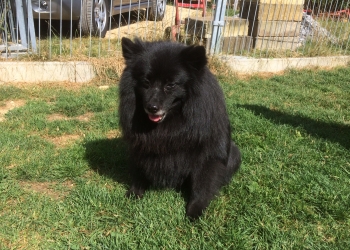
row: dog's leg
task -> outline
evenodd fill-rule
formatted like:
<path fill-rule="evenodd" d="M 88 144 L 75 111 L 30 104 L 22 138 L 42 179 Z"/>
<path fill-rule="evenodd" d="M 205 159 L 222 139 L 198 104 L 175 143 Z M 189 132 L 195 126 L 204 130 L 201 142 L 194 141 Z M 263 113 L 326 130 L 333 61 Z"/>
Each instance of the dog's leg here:
<path fill-rule="evenodd" d="M 144 176 L 139 173 L 137 174 L 133 174 L 132 178 L 132 182 L 131 186 L 127 192 L 126 193 L 126 197 L 131 197 L 142 198 L 146 190 L 150 185 L 150 184 L 146 179 Z"/>
<path fill-rule="evenodd" d="M 239 169 L 241 162 L 241 156 L 240 152 L 238 148 L 234 143 L 235 142 L 231 141 L 230 153 L 229 153 L 227 165 L 227 173 L 225 176 L 225 184 L 227 184 L 231 181 L 233 173 L 234 174 Z"/>
<path fill-rule="evenodd" d="M 201 216 L 203 212 L 208 206 L 210 202 L 219 191 L 224 182 L 226 171 L 225 165 L 219 162 L 211 162 L 205 165 L 200 173 L 195 176 L 191 176 L 190 181 L 190 195 L 189 200 L 186 207 L 186 215 L 192 219 L 196 219 Z"/>

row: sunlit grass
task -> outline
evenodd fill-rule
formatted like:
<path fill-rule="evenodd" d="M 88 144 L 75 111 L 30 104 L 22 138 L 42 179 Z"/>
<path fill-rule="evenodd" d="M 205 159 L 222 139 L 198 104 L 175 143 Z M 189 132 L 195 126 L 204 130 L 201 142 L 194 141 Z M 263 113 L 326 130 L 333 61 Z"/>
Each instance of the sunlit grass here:
<path fill-rule="evenodd" d="M 242 167 L 230 184 L 222 190 L 199 221 L 192 223 L 185 216 L 185 202 L 183 196 L 173 190 L 150 190 L 142 200 L 129 200 L 123 196 L 130 182 L 127 171 L 127 146 L 122 142 L 118 121 L 118 87 L 114 81 L 97 81 L 86 86 L 62 85 L 57 84 L 12 86 L 0 85 L 0 108 L 10 101 L 23 100 L 23 106 L 8 111 L 0 125 L 0 249 L 9 249 L 345 249 L 350 249 L 349 231 L 350 227 L 349 201 L 350 197 L 350 105 L 349 68 L 326 71 L 291 71 L 283 75 L 266 78 L 254 77 L 239 79 L 226 71 L 224 66 L 215 62 L 210 66 L 216 72 L 225 94 L 228 112 L 233 129 L 232 136 L 241 149 L 243 157 Z"/>

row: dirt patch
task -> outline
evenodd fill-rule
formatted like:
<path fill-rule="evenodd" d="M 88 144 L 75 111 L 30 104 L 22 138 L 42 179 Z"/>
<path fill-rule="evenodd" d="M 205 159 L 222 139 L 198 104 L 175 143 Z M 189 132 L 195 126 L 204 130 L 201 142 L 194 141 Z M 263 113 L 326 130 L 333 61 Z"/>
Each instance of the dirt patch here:
<path fill-rule="evenodd" d="M 17 167 L 15 164 L 11 164 L 11 165 L 4 167 L 9 170 L 13 169 Z"/>
<path fill-rule="evenodd" d="M 71 134 L 67 134 L 65 135 L 54 137 L 45 137 L 45 139 L 52 143 L 57 147 L 59 148 L 63 148 L 73 143 L 85 135 Z M 88 122 L 93 118 L 94 114 L 92 113 L 87 113 L 79 116 L 73 117 L 69 117 L 65 115 L 57 113 L 55 113 L 47 116 L 47 120 L 52 122 L 53 121 L 60 121 L 77 120 L 81 122 Z"/>
<path fill-rule="evenodd" d="M 236 78 L 242 80 L 246 80 L 248 81 L 252 79 L 253 78 L 258 77 L 264 79 L 269 79 L 276 76 L 281 76 L 285 74 L 287 72 L 283 71 L 280 71 L 282 72 L 277 72 L 273 73 L 269 72 L 259 72 L 252 74 L 248 74 L 236 72 L 234 73 Z"/>
<path fill-rule="evenodd" d="M 108 85 L 104 85 L 97 87 L 102 90 L 106 90 L 110 88 L 110 86 Z"/>
<path fill-rule="evenodd" d="M 79 116 L 73 117 L 69 117 L 62 114 L 59 114 L 55 113 L 57 114 L 52 114 L 47 116 L 47 120 L 50 121 L 60 121 L 65 120 L 63 121 L 72 120 L 77 120 L 82 122 L 86 122 L 90 121 L 90 119 L 95 115 L 92 113 L 87 113 Z"/>
<path fill-rule="evenodd" d="M 80 116 L 74 117 L 74 119 L 75 119 L 82 122 L 87 122 L 91 120 L 93 118 L 94 114 L 92 113 L 88 113 L 84 114 Z"/>
<path fill-rule="evenodd" d="M 20 185 L 25 191 L 30 192 L 39 193 L 49 197 L 55 200 L 57 200 L 65 198 L 74 187 L 76 185 L 71 181 L 66 181 L 61 183 L 55 182 L 20 182 Z"/>
<path fill-rule="evenodd" d="M 108 139 L 120 138 L 122 133 L 121 132 L 121 131 L 117 129 L 115 130 L 108 131 L 106 135 Z"/>
<path fill-rule="evenodd" d="M 5 116 L 9 111 L 13 109 L 18 108 L 25 105 L 25 101 L 23 100 L 17 100 L 13 101 L 9 101 L 5 102 L 5 105 L 1 106 L 0 107 L 0 122 L 1 122 L 5 121 Z"/>
<path fill-rule="evenodd" d="M 47 116 L 47 120 L 51 122 L 52 121 L 59 121 L 72 119 L 62 114 L 51 114 Z"/>
<path fill-rule="evenodd" d="M 82 137 L 79 135 L 63 135 L 61 136 L 56 137 L 52 137 L 44 138 L 47 140 L 52 143 L 57 147 L 59 148 L 63 148 L 69 145 L 70 145 Z"/>
<path fill-rule="evenodd" d="M 96 82 L 94 81 L 89 82 L 85 83 L 74 83 L 66 81 L 61 82 L 58 81 L 53 83 L 51 82 L 33 82 L 35 83 L 27 82 L 7 82 L 1 85 L 4 86 L 14 86 L 23 89 L 31 89 L 39 87 L 46 88 L 61 88 L 74 91 L 77 91 L 84 87 L 95 86 L 96 86 Z"/>

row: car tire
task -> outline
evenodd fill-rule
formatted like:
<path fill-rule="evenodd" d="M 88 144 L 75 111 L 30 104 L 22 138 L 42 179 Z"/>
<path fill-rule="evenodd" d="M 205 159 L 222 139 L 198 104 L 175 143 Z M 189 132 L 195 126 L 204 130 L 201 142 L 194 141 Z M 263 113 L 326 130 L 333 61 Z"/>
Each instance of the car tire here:
<path fill-rule="evenodd" d="M 148 15 L 148 19 L 152 21 L 159 21 L 163 20 L 164 16 L 165 16 L 166 4 L 167 1 L 165 0 L 149 0 L 150 2 L 149 12 Z"/>
<path fill-rule="evenodd" d="M 105 37 L 107 30 L 108 32 L 110 21 L 110 0 L 82 0 L 82 6 L 80 19 L 79 28 L 81 28 L 84 35 L 89 35 L 101 37 Z"/>

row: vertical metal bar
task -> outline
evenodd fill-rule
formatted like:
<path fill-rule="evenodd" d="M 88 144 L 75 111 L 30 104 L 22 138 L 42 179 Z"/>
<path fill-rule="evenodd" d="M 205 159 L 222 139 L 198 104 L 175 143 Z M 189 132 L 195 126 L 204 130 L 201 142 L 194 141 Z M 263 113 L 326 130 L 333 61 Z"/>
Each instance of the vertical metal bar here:
<path fill-rule="evenodd" d="M 99 26 L 99 30 L 98 45 L 98 58 L 102 57 L 101 56 L 101 53 L 102 39 L 101 35 L 102 31 L 102 27 L 100 18 L 98 17 L 97 21 L 100 22 L 97 25 L 98 28 Z M 103 11 L 102 8 L 103 5 L 102 4 L 103 1 L 109 1 L 107 0 L 99 0 L 98 3 L 99 12 Z M 107 8 L 105 11 L 107 12 Z"/>
<path fill-rule="evenodd" d="M 38 15 L 38 54 L 40 57 L 41 53 L 41 13 L 39 10 Z"/>
<path fill-rule="evenodd" d="M 148 34 L 148 18 L 149 20 L 148 16 L 151 14 L 149 13 L 150 7 L 150 1 L 152 0 L 148 0 L 146 12 L 146 28 L 145 39 Z"/>
<path fill-rule="evenodd" d="M 91 57 L 92 43 L 92 29 L 93 21 L 91 18 L 89 25 L 89 56 L 88 54 L 89 58 Z M 93 0 L 92 3 L 91 8 L 88 10 L 86 11 L 92 11 L 90 12 L 91 14 L 93 10 L 93 6 L 95 2 L 95 0 Z"/>
<path fill-rule="evenodd" d="M 112 50 L 111 49 L 111 30 L 112 16 L 113 0 L 110 0 L 109 4 L 110 2 L 109 18 L 109 28 L 108 43 L 108 51 Z"/>
<path fill-rule="evenodd" d="M 291 51 L 292 49 L 292 45 L 288 46 L 288 47 L 282 44 L 285 43 L 289 44 L 289 41 L 285 41 L 291 36 L 288 36 L 287 31 L 287 29 L 289 25 L 292 21 L 290 17 L 294 17 L 295 15 L 296 14 L 291 12 L 293 12 L 293 5 L 289 6 L 291 7 L 289 11 L 287 9 L 288 4 L 292 4 L 292 1 L 291 3 L 290 0 L 285 3 L 283 2 L 281 6 L 281 10 L 282 9 L 284 13 L 280 13 L 279 18 L 279 20 L 283 20 L 280 29 L 279 29 L 276 24 L 276 31 L 282 33 L 281 38 L 282 36 L 281 49 L 285 48 L 284 51 L 286 53 L 285 55 L 286 57 L 288 49 L 289 47 Z M 287 20 L 284 20 L 283 16 L 280 15 L 286 14 L 287 11 L 288 16 Z M 293 40 L 291 44 L 293 43 L 294 39 Z M 283 23 L 284 21 L 284 25 Z"/>
<path fill-rule="evenodd" d="M 349 32 L 348 30 L 349 34 L 348 32 L 347 36 L 348 34 L 347 39 L 345 37 L 344 41 L 348 40 L 347 41 L 345 47 L 346 48 L 343 48 L 344 52 L 344 55 L 348 54 L 347 53 L 348 48 L 350 40 L 350 30 Z M 349 11 L 349 13 L 345 13 L 347 14 L 345 15 L 348 20 L 346 21 L 348 22 L 350 21 L 350 8 L 348 9 Z M 350 4 L 350 0 L 348 0 L 347 2 L 347 6 L 346 4 L 347 8 Z M 343 45 L 341 46 L 343 47 Z"/>
<path fill-rule="evenodd" d="M 187 40 L 188 30 L 189 22 L 187 22 L 185 29 L 184 39 L 184 43 L 187 44 Z M 190 16 L 190 8 L 188 8 L 188 11 L 187 18 L 191 17 Z M 190 0 L 190 7 L 192 4 L 192 0 Z M 195 12 L 198 12 L 198 5 L 196 9 L 197 11 Z"/>
<path fill-rule="evenodd" d="M 297 32 L 297 29 L 296 29 L 293 34 L 294 37 L 298 37 L 297 43 L 299 43 L 300 34 L 300 30 L 298 34 Z M 298 8 L 296 4 L 295 9 L 293 15 L 294 16 L 295 16 L 298 10 Z M 291 45 L 292 49 L 294 45 L 294 40 L 296 39 L 293 39 L 293 41 Z M 291 0 L 292 4 L 294 2 Z"/>
<path fill-rule="evenodd" d="M 118 39 L 120 42 L 121 38 L 120 33 L 121 21 L 121 17 L 122 13 L 121 12 L 121 8 L 119 9 L 119 13 L 118 28 Z M 122 0 L 120 0 L 120 2 L 118 3 L 122 4 Z"/>
<path fill-rule="evenodd" d="M 265 55 L 268 56 L 268 50 L 269 52 L 268 46 L 270 39 L 265 37 L 266 32 L 266 28 L 268 20 L 269 19 L 264 20 L 266 21 L 263 34 L 262 39 L 262 46 L 264 46 L 264 43 L 266 39 L 267 41 Z M 270 2 L 268 6 L 268 14 L 270 13 L 271 7 L 271 0 L 270 1 Z M 264 51 L 261 47 L 260 52 L 260 57 L 262 57 L 262 52 Z M 276 12 L 276 7 L 274 12 L 273 15 L 274 17 Z M 262 27 L 262 24 L 261 27 L 259 24 L 259 31 Z M 258 21 L 258 22 L 260 21 L 260 17 Z M 260 32 L 261 31 L 257 32 L 260 33 Z"/>
<path fill-rule="evenodd" d="M 70 57 L 72 57 L 73 49 L 73 0 L 71 0 L 71 4 L 70 6 L 71 10 L 70 15 Z M 61 42 L 62 44 L 62 41 Z"/>
<path fill-rule="evenodd" d="M 222 34 L 222 29 L 224 25 L 224 18 L 227 2 L 227 0 L 218 0 L 216 7 L 215 14 L 212 27 L 213 27 L 212 32 L 211 38 L 210 53 L 211 55 L 219 53 L 220 49 L 219 44 L 220 46 L 220 41 Z"/>
<path fill-rule="evenodd" d="M 18 43 L 19 38 L 17 36 L 16 38 L 15 27 L 15 23 L 14 23 L 16 19 L 14 14 L 13 12 L 13 8 L 10 1 L 7 1 L 7 4 L 5 1 L 5 10 L 8 9 L 5 13 L 5 25 L 4 27 L 6 31 L 10 33 L 9 36 L 13 43 Z"/>
<path fill-rule="evenodd" d="M 25 0 L 16 0 L 16 9 L 17 17 L 19 24 L 23 24 L 21 25 L 19 25 L 20 36 L 21 38 L 21 43 L 24 47 L 28 47 L 28 43 L 26 33 L 27 35 L 27 31 L 25 23 L 26 23 L 24 17 L 24 11 L 23 7 L 24 2 L 23 1 Z"/>
<path fill-rule="evenodd" d="M 62 53 L 62 10 L 63 12 L 62 0 L 60 0 L 60 21 L 59 19 L 60 25 L 60 33 L 59 37 L 60 41 L 59 50 L 59 54 L 61 57 Z"/>
<path fill-rule="evenodd" d="M 336 16 L 337 22 L 335 22 L 335 18 L 333 15 L 333 21 L 331 27 L 330 30 L 334 31 L 333 34 L 336 35 L 337 33 L 337 32 L 339 25 L 340 17 L 341 16 L 337 17 Z M 333 10 L 332 9 L 333 13 L 338 10 L 338 6 L 339 2 L 340 1 L 336 0 L 336 5 L 334 9 Z M 333 42 L 331 42 L 331 47 L 337 47 L 337 44 Z M 333 29 L 333 25 L 334 27 L 335 25 L 335 29 Z M 337 42 L 340 40 L 337 38 L 338 41 L 335 42 Z M 332 35 L 331 32 L 330 35 Z"/>
<path fill-rule="evenodd" d="M 221 40 L 220 38 L 218 46 L 220 47 L 220 53 L 222 53 L 225 35 L 227 31 L 226 30 L 230 28 L 230 24 L 229 20 L 228 22 L 225 21 L 225 17 L 229 15 L 228 14 L 230 9 L 230 1 L 233 1 L 231 0 L 227 0 L 228 2 L 226 3 L 226 7 L 224 11 L 223 22 L 223 24 L 221 32 L 222 36 L 221 34 Z M 227 23 L 229 27 L 227 29 L 226 24 Z"/>
<path fill-rule="evenodd" d="M 32 52 L 36 53 L 37 51 L 36 43 L 35 32 L 34 22 L 32 8 L 32 4 L 31 0 L 28 0 L 27 10 L 28 16 L 28 28 L 29 34 L 30 44 L 32 51 Z"/>
<path fill-rule="evenodd" d="M 136 30 L 139 30 L 139 26 L 140 14 L 140 4 L 141 0 L 138 0 L 138 6 L 137 15 L 136 26 Z"/>
<path fill-rule="evenodd" d="M 329 4 L 329 9 L 328 11 L 329 13 L 327 21 L 329 23 L 330 21 L 330 26 L 329 30 L 332 30 L 334 25 L 333 26 L 334 22 L 334 17 L 333 15 L 332 18 L 333 20 L 331 21 L 330 15 L 333 9 L 332 7 L 334 4 L 333 0 L 332 0 L 330 6 Z M 327 30 L 327 34 L 325 34 L 326 38 L 325 40 L 327 44 L 329 44 L 329 40 L 327 38 L 328 34 L 332 34 Z M 328 46 L 331 48 L 333 47 L 333 43 L 331 42 L 332 43 Z M 337 8 L 338 0 L 334 0 L 336 1 L 336 7 L 334 8 Z"/>
<path fill-rule="evenodd" d="M 129 11 L 127 23 L 127 29 L 128 27 L 127 31 L 127 35 L 130 36 L 130 24 L 131 18 L 130 20 L 131 8 L 131 4 L 132 4 L 131 0 L 129 0 Z"/>
<path fill-rule="evenodd" d="M 8 16 L 7 11 L 7 2 L 5 2 L 4 5 L 4 18 L 5 18 L 4 22 L 5 26 L 4 24 L 5 40 L 4 38 L 5 42 L 5 57 L 8 58 L 8 51 L 9 53 L 8 44 L 8 36 L 7 31 L 8 33 L 7 20 Z"/>
<path fill-rule="evenodd" d="M 302 54 L 305 55 L 305 51 L 307 48 L 307 42 L 309 39 L 309 37 L 306 37 L 305 40 L 304 48 L 303 49 Z M 309 5 L 311 8 L 310 4 L 310 0 L 308 0 L 307 9 L 309 9 Z M 312 10 L 311 13 L 313 13 L 314 7 L 314 6 L 310 9 Z M 312 38 L 310 40 L 310 42 L 312 42 Z M 311 37 L 314 35 L 312 34 L 311 34 Z M 311 18 L 312 20 L 312 17 Z"/>
<path fill-rule="evenodd" d="M 81 51 L 82 47 L 82 23 L 83 22 L 79 21 L 79 41 L 80 45 L 79 48 Z M 83 9 L 83 0 L 80 0 L 80 18 L 82 15 L 83 11 L 82 7 Z"/>
<path fill-rule="evenodd" d="M 282 35 L 282 41 L 289 43 L 289 41 L 285 41 L 285 38 L 289 38 L 291 37 L 288 33 L 287 29 L 290 28 L 289 30 L 291 30 L 292 26 L 291 25 L 293 21 L 294 23 L 294 17 L 295 17 L 298 10 L 297 4 L 293 5 L 293 1 L 291 0 L 290 0 L 286 2 L 284 8 L 282 6 L 282 8 L 286 13 L 287 11 L 288 16 L 287 20 L 283 21 L 285 22 L 285 25 L 281 27 Z M 296 30 L 295 31 L 292 37 L 293 37 L 293 39 L 289 46 L 285 47 L 285 55 L 287 58 L 288 49 L 291 50 L 293 50 L 294 41 L 299 34 L 295 34 Z M 288 4 L 290 5 L 290 9 L 288 11 Z M 282 31 L 282 30 L 284 26 L 284 31 Z M 281 44 L 281 48 L 283 45 L 284 44 Z M 293 18 L 292 20 L 291 17 L 293 17 Z"/>
<path fill-rule="evenodd" d="M 250 37 L 249 40 L 248 49 L 248 53 L 250 53 L 250 46 L 254 52 L 253 53 L 255 57 L 256 48 L 254 48 L 252 47 L 256 44 L 255 43 L 253 36 L 253 33 L 252 33 L 255 27 L 255 23 L 256 17 L 258 13 L 258 5 L 255 6 L 255 7 L 253 19 L 254 21 L 252 25 L 252 28 L 250 34 L 247 35 Z M 249 3 L 249 9 L 248 13 L 250 13 L 250 9 L 252 4 L 251 0 Z M 249 24 L 249 15 L 247 19 L 248 21 L 248 26 Z M 248 30 L 249 32 L 249 27 Z"/>
<path fill-rule="evenodd" d="M 244 49 L 246 46 L 246 39 L 243 37 L 245 37 L 243 34 L 242 39 L 242 42 L 240 46 L 241 46 L 240 55 L 241 57 L 243 54 Z M 248 33 L 249 27 L 248 28 L 248 30 L 245 24 L 244 26 L 243 33 L 244 34 L 247 34 Z M 249 39 L 248 50 L 249 53 L 250 49 L 251 39 Z M 238 42 L 239 42 L 237 38 L 235 45 L 236 47 Z M 242 23 L 242 19 L 240 19 L 240 26 Z M 249 22 L 247 19 L 246 22 L 248 22 L 248 27 L 249 26 Z M 256 13 L 256 9 L 254 15 L 255 18 Z M 254 28 L 254 25 L 253 26 Z M 248 35 L 249 37 L 249 34 Z"/>
<path fill-rule="evenodd" d="M 16 19 L 16 29 L 17 27 L 15 37 L 15 42 L 18 46 L 20 38 L 19 23 L 17 16 Z M 17 57 L 16 55 L 17 59 L 19 55 L 18 56 L 19 52 L 18 54 L 19 50 L 19 47 L 17 47 Z M 15 3 L 13 7 L 16 8 L 16 4 Z M 13 14 L 15 10 L 13 8 L 12 12 Z"/>
<path fill-rule="evenodd" d="M 252 32 L 254 29 L 255 25 L 255 21 L 258 20 L 259 20 L 258 15 L 258 10 L 260 10 L 260 8 L 257 3 L 255 10 L 253 21 L 254 21 L 253 23 Z M 253 53 L 253 57 L 255 57 L 257 52 L 256 43 L 256 38 L 255 36 L 254 38 L 252 33 L 249 35 L 251 35 L 253 42 L 253 47 L 254 45 L 253 51 L 254 51 Z M 259 32 L 261 27 L 259 26 L 257 30 L 258 34 Z M 264 10 L 265 6 L 263 6 L 261 12 L 265 11 Z"/>
<path fill-rule="evenodd" d="M 10 0 L 8 7 L 10 10 L 8 14 L 11 16 L 9 18 L 10 26 L 14 30 L 10 31 L 11 35 L 11 40 L 17 45 L 16 48 L 16 57 L 18 60 L 19 54 L 19 45 L 18 47 L 19 41 L 19 31 L 18 29 L 19 25 L 18 20 L 15 13 L 15 2 L 13 1 L 11 2 Z"/>
<path fill-rule="evenodd" d="M 339 35 L 338 39 L 339 43 L 338 45 L 339 45 L 340 52 L 341 54 L 344 44 L 344 39 L 342 35 L 341 37 L 341 35 L 345 29 L 343 29 L 343 26 L 345 25 L 339 25 L 341 26 L 339 31 Z M 349 0 L 348 0 L 345 6 L 348 6 L 349 2 Z"/>
<path fill-rule="evenodd" d="M 52 57 L 52 1 L 50 0 L 50 9 L 49 7 L 50 12 L 49 17 L 49 59 L 53 58 Z"/>

